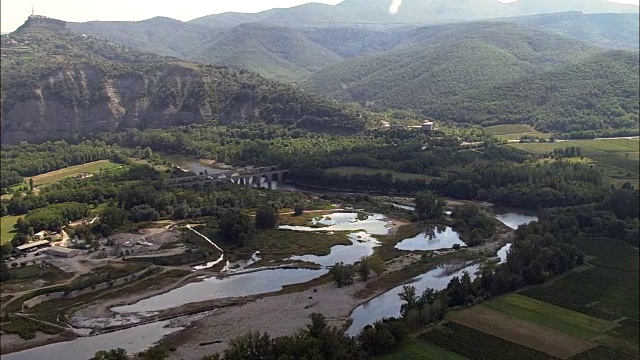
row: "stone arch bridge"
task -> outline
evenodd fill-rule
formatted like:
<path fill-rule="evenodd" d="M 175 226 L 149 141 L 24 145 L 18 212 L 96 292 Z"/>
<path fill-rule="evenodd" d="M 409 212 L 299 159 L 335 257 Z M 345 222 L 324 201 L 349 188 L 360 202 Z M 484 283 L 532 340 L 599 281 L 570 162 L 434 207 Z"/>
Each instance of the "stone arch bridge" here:
<path fill-rule="evenodd" d="M 190 187 L 196 185 L 204 188 L 217 186 L 229 183 L 252 186 L 253 185 L 261 186 L 266 185 L 271 189 L 273 181 L 284 182 L 288 180 L 289 176 L 289 169 L 278 169 L 274 166 L 270 167 L 266 167 L 238 170 L 232 170 L 213 174 L 209 174 L 171 179 L 166 181 L 167 186 L 177 186 Z"/>

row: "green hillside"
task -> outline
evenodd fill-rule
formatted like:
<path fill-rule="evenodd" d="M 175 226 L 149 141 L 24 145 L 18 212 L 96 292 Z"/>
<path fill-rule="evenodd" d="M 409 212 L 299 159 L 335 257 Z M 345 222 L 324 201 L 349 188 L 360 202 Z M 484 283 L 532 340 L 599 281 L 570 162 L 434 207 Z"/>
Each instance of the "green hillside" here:
<path fill-rule="evenodd" d="M 634 126 L 631 120 L 637 116 L 638 82 L 638 69 L 633 63 L 638 55 L 630 52 L 614 52 L 598 55 L 600 50 L 564 36 L 528 29 L 513 24 L 484 22 L 457 24 L 421 28 L 401 45 L 383 53 L 347 60 L 327 68 L 309 77 L 307 86 L 317 92 L 337 99 L 360 102 L 376 109 L 391 108 L 412 109 L 439 120 L 488 124 L 503 123 L 528 123 L 544 130 L 567 130 Z"/>
<path fill-rule="evenodd" d="M 486 89 L 480 89 L 465 95 L 428 105 L 424 109 L 424 113 L 435 117 L 462 122 L 489 123 L 525 123 L 534 124 L 539 130 L 548 131 L 554 130 L 564 132 L 605 128 L 632 128 L 638 126 L 639 107 L 638 100 L 640 96 L 638 89 L 639 80 L 639 57 L 637 52 L 611 51 L 606 53 L 598 54 L 578 63 L 574 63 L 536 75 L 522 78 Z"/>
<path fill-rule="evenodd" d="M 579 40 L 598 46 L 615 49 L 636 49 L 640 46 L 639 29 L 639 19 L 637 14 L 629 13 L 617 14 L 613 13 L 595 14 L 584 14 L 580 12 L 566 12 L 550 14 L 526 16 L 502 20 L 545 31 L 552 32 Z"/>
<path fill-rule="evenodd" d="M 67 28 L 78 34 L 84 34 L 110 40 L 111 42 L 136 49 L 143 52 L 149 52 L 163 55 L 187 58 L 200 49 L 201 44 L 217 34 L 217 29 L 211 27 L 185 23 L 180 21 L 164 17 L 156 17 L 151 19 L 140 21 L 96 21 L 81 23 L 67 23 Z"/>
<path fill-rule="evenodd" d="M 118 44 L 143 51 L 182 58 L 187 60 L 245 68 L 270 78 L 282 81 L 297 82 L 302 78 L 344 59 L 349 59 L 396 50 L 403 51 L 412 46 L 424 46 L 430 37 L 440 34 L 447 29 L 456 29 L 459 24 L 417 28 L 414 22 L 403 24 L 396 16 L 390 19 L 386 3 L 364 3 L 353 0 L 336 5 L 308 4 L 289 9 L 274 9 L 256 14 L 229 13 L 207 16 L 187 22 L 159 17 L 142 21 L 72 23 L 67 26 L 74 32 L 107 39 Z M 554 33 L 602 47 L 618 49 L 638 49 L 638 18 L 633 14 L 598 14 L 586 15 L 579 12 L 504 18 L 499 21 L 515 23 L 525 27 Z M 434 3 L 404 2 L 397 16 L 417 16 L 435 22 L 436 16 L 423 14 L 435 12 Z M 447 12 L 464 13 L 464 2 L 442 5 Z M 375 14 L 385 14 L 382 18 Z M 449 41 L 444 38 L 436 41 Z"/>
<path fill-rule="evenodd" d="M 159 128 L 197 123 L 217 123 L 221 124 L 261 122 L 293 126 L 317 131 L 339 133 L 354 133 L 364 128 L 368 118 L 357 111 L 344 108 L 284 84 L 266 79 L 252 72 L 186 62 L 173 58 L 143 53 L 96 38 L 80 36 L 63 29 L 54 29 L 36 22 L 28 22 L 14 33 L 2 37 L 2 142 L 13 143 L 25 140 L 40 141 L 55 138 L 67 138 L 106 131 L 111 132 L 129 128 Z"/>
<path fill-rule="evenodd" d="M 319 93 L 339 98 L 360 101 L 374 101 L 376 106 L 420 109 L 424 103 L 459 95 L 472 90 L 493 85 L 542 71 L 567 62 L 594 50 L 585 44 L 552 34 L 532 30 L 505 23 L 465 23 L 421 28 L 401 45 L 387 52 L 345 61 L 325 69 L 311 76 L 308 81 L 311 88 Z"/>
<path fill-rule="evenodd" d="M 198 60 L 208 63 L 221 64 L 248 69 L 262 74 L 268 77 L 288 81 L 298 80 L 327 66 L 342 60 L 340 56 L 312 42 L 295 30 L 276 26 L 240 25 L 222 34 L 193 57 Z"/>

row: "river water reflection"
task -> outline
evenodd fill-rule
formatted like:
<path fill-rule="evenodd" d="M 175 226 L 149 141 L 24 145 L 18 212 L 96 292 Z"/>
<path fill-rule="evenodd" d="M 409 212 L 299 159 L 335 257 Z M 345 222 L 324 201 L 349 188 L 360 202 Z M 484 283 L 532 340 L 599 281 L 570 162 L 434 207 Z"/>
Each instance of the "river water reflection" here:
<path fill-rule="evenodd" d="M 298 226 L 291 226 L 285 225 L 278 227 L 281 229 L 312 232 L 315 231 L 355 231 L 362 230 L 372 235 L 384 235 L 388 233 L 390 225 L 385 219 L 384 215 L 377 214 L 368 216 L 365 215 L 365 218 L 358 219 L 358 213 L 352 212 L 338 212 L 312 220 L 312 225 L 324 225 L 324 227 Z"/>
<path fill-rule="evenodd" d="M 171 321 L 160 321 L 110 333 L 88 337 L 81 337 L 71 341 L 56 343 L 9 354 L 2 355 L 2 360 L 32 360 L 36 359 L 47 360 L 86 360 L 92 358 L 97 351 L 118 348 L 123 348 L 130 354 L 142 352 L 167 335 L 183 329 L 183 327 L 176 325 L 170 325 Z"/>
<path fill-rule="evenodd" d="M 346 332 L 349 336 L 355 336 L 367 325 L 372 324 L 376 321 L 385 318 L 400 316 L 401 301 L 398 295 L 402 290 L 405 285 L 415 286 L 417 294 L 421 294 L 425 289 L 430 288 L 437 290 L 445 289 L 452 278 L 457 276 L 459 277 L 463 275 L 464 271 L 467 271 L 473 279 L 481 266 L 478 264 L 467 263 L 460 266 L 445 266 L 437 268 L 415 278 L 407 284 L 398 286 L 386 292 L 381 295 L 366 302 L 356 308 L 351 315 L 353 322 Z"/>
<path fill-rule="evenodd" d="M 328 270 L 298 269 L 271 269 L 219 278 L 215 277 L 206 278 L 199 282 L 191 283 L 163 294 L 157 295 L 130 305 L 115 307 L 110 310 L 120 313 L 159 311 L 183 305 L 190 303 L 232 297 L 242 297 L 278 291 L 287 285 L 307 282 L 325 274 Z"/>
<path fill-rule="evenodd" d="M 450 227 L 442 226 L 429 226 L 426 230 L 414 237 L 403 240 L 394 247 L 397 249 L 407 251 L 423 251 L 445 249 L 451 249 L 453 245 L 457 244 L 461 246 L 466 246 L 460 238 L 457 232 Z"/>

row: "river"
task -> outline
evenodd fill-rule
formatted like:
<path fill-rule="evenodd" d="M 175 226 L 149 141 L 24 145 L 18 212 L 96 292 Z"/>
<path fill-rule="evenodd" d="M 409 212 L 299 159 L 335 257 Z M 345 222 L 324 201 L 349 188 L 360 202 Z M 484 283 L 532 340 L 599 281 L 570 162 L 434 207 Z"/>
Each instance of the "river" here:
<path fill-rule="evenodd" d="M 415 278 L 406 284 L 400 285 L 360 305 L 352 312 L 351 317 L 354 320 L 346 332 L 347 335 L 354 336 L 358 334 L 366 325 L 372 324 L 376 321 L 385 318 L 400 316 L 401 301 L 398 295 L 403 289 L 403 286 L 408 285 L 414 286 L 418 295 L 428 288 L 439 290 L 445 289 L 452 278 L 456 276 L 461 277 L 466 270 L 474 279 L 476 273 L 479 269 L 479 264 L 466 263 L 461 266 L 457 266 L 451 265 L 443 266 L 427 272 Z"/>
<path fill-rule="evenodd" d="M 283 230 L 306 231 L 348 231 L 352 244 L 333 246 L 329 254 L 324 256 L 311 255 L 293 256 L 288 259 L 306 261 L 320 265 L 322 269 L 267 269 L 222 277 L 207 277 L 168 292 L 128 305 L 111 309 L 125 319 L 130 315 L 139 315 L 164 310 L 191 303 L 224 298 L 257 295 L 281 290 L 284 286 L 308 282 L 327 273 L 327 267 L 337 262 L 353 264 L 363 256 L 371 255 L 379 242 L 370 235 L 388 234 L 390 223 L 382 214 L 370 215 L 363 218 L 354 212 L 337 212 L 314 220 L 314 224 L 320 224 L 325 227 L 282 227 Z M 166 335 L 181 330 L 184 324 L 178 325 L 170 321 L 160 321 L 106 334 L 79 338 L 72 341 L 47 345 L 2 356 L 3 360 L 45 359 L 50 360 L 87 360 L 101 349 L 123 348 L 132 354 L 145 350 Z M 397 295 L 403 287 L 399 286 L 359 306 L 352 313 L 353 323 L 347 332 L 353 336 L 365 326 L 383 317 L 399 316 L 400 301 Z M 440 248 L 449 248 L 460 241 L 453 228 L 443 227 L 434 232 L 426 232 L 415 237 L 401 241 L 397 247 L 404 250 L 430 250 Z M 445 288 L 451 278 L 467 271 L 473 275 L 478 269 L 479 265 L 468 263 L 457 269 L 443 268 L 435 269 L 413 279 L 411 283 L 420 294 L 427 286 L 438 290 Z M 496 212 L 496 218 L 512 228 L 537 219 L 534 215 L 511 210 Z M 206 170 L 210 173 L 226 171 L 206 166 L 198 161 L 178 163 L 198 172 Z M 250 261 L 228 264 L 227 269 L 241 270 L 257 260 L 259 253 L 255 253 Z M 274 182 L 272 187 L 283 190 L 300 191 L 295 186 Z M 503 258 L 502 252 L 506 253 L 506 249 L 502 249 L 499 257 Z M 402 206 L 408 210 L 412 207 Z"/>
<path fill-rule="evenodd" d="M 159 321 L 122 330 L 89 337 L 80 337 L 71 341 L 56 343 L 9 354 L 5 354 L 1 356 L 2 360 L 86 360 L 92 358 L 97 351 L 115 348 L 123 348 L 130 354 L 138 353 L 145 350 L 165 336 L 183 329 L 182 325 L 173 327 L 171 326 L 172 321 Z"/>

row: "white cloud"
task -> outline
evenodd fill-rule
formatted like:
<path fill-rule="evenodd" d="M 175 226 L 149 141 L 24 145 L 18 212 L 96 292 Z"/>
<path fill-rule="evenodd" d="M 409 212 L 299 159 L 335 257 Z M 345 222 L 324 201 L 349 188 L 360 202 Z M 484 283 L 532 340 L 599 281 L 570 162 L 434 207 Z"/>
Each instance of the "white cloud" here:
<path fill-rule="evenodd" d="M 396 14 L 402 4 L 402 0 L 393 0 L 391 6 L 390 4 L 389 12 L 392 14 Z"/>

